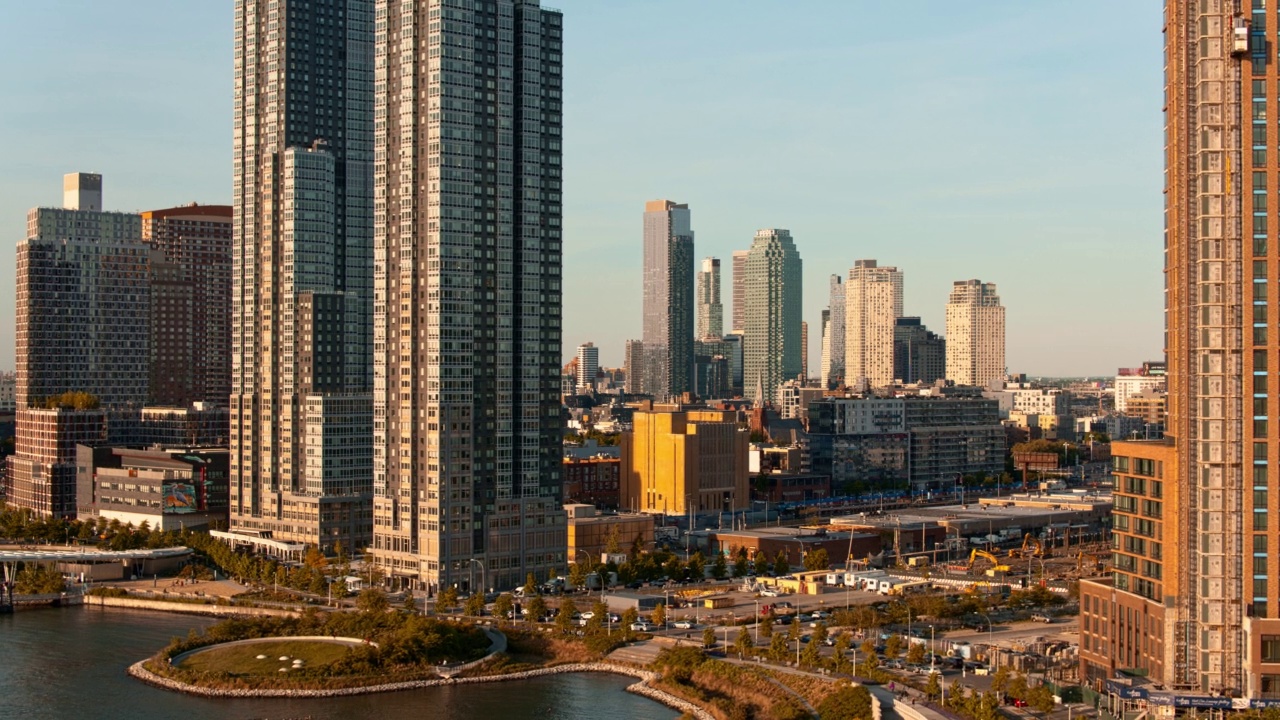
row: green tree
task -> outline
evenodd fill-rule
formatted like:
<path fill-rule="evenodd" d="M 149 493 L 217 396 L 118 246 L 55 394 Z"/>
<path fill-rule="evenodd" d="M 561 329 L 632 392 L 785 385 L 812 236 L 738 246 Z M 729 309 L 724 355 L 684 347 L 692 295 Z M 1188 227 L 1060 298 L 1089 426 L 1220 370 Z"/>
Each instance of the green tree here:
<path fill-rule="evenodd" d="M 547 612 L 547 605 L 545 599 L 540 595 L 535 595 L 525 604 L 528 611 L 528 618 L 530 622 L 540 622 Z"/>
<path fill-rule="evenodd" d="M 821 660 L 820 650 L 821 644 L 816 635 L 812 635 L 808 643 L 803 646 L 800 658 L 800 662 L 802 666 L 812 668 L 818 666 Z"/>
<path fill-rule="evenodd" d="M 639 621 L 639 613 L 637 609 L 633 607 L 628 607 L 623 613 L 621 617 L 621 623 L 625 637 L 630 637 L 632 633 L 631 625 Z"/>
<path fill-rule="evenodd" d="M 1006 694 L 1018 700 L 1027 700 L 1029 689 L 1025 677 L 1021 675 L 1014 675 L 1007 683 Z"/>
<path fill-rule="evenodd" d="M 618 524 L 613 524 L 610 528 L 606 543 L 605 552 L 609 554 L 618 554 L 622 552 L 620 541 L 620 533 Z"/>
<path fill-rule="evenodd" d="M 390 603 L 386 595 L 381 589 L 375 588 L 367 588 L 361 592 L 356 601 L 357 608 L 361 611 L 373 615 L 380 615 L 386 612 L 390 607 Z"/>
<path fill-rule="evenodd" d="M 940 673 L 936 672 L 931 672 L 928 677 L 928 680 L 925 686 L 924 691 L 926 695 L 930 700 L 936 698 L 941 694 Z"/>
<path fill-rule="evenodd" d="M 406 614 L 417 614 L 417 608 L 415 599 L 411 591 L 407 591 L 403 600 L 401 608 Z"/>
<path fill-rule="evenodd" d="M 790 573 L 790 563 L 786 553 L 784 550 L 780 550 L 775 558 L 773 570 L 776 576 L 783 576 Z"/>
<path fill-rule="evenodd" d="M 508 615 L 513 611 L 514 604 L 512 596 L 507 593 L 503 593 L 495 599 L 493 610 L 495 616 L 504 621 L 508 619 Z"/>
<path fill-rule="evenodd" d="M 823 720 L 870 720 L 873 716 L 871 695 L 867 688 L 860 685 L 847 685 L 827 695 L 817 707 L 818 715 Z"/>
<path fill-rule="evenodd" d="M 801 633 L 801 627 L 798 615 L 793 615 L 790 623 L 789 623 L 787 639 L 788 642 L 798 641 Z"/>
<path fill-rule="evenodd" d="M 485 605 L 484 596 L 478 592 L 473 592 L 468 598 L 465 605 L 465 614 L 469 616 L 476 617 L 483 615 Z"/>
<path fill-rule="evenodd" d="M 704 648 L 713 648 L 716 644 L 715 628 L 709 626 L 704 629 L 702 638 Z"/>
<path fill-rule="evenodd" d="M 869 637 L 861 643 L 859 650 L 865 656 L 872 656 L 876 654 L 875 652 L 876 642 L 871 638 Z"/>
<path fill-rule="evenodd" d="M 770 562 L 766 554 L 758 551 L 755 556 L 754 561 L 754 571 L 757 576 L 763 576 L 767 574 L 771 567 Z"/>
<path fill-rule="evenodd" d="M 749 657 L 754 654 L 755 648 L 750 634 L 746 627 L 740 629 L 734 644 L 734 651 L 738 653 L 741 657 Z"/>
<path fill-rule="evenodd" d="M 717 552 L 712 565 L 712 577 L 717 580 L 723 580 L 728 574 L 728 564 L 724 554 Z"/>
<path fill-rule="evenodd" d="M 450 585 L 440 590 L 436 598 L 435 607 L 437 613 L 448 613 L 458 606 L 458 593 L 455 586 Z"/>
<path fill-rule="evenodd" d="M 999 694 L 1004 694 L 1007 688 L 1010 677 L 1010 672 L 1007 667 L 1003 666 L 992 672 L 990 686 L 993 691 Z"/>
<path fill-rule="evenodd" d="M 666 606 L 662 603 L 658 603 L 653 610 L 651 614 L 652 623 L 660 628 L 665 627 L 667 617 Z"/>
<path fill-rule="evenodd" d="M 588 573 L 588 568 L 583 563 L 570 563 L 568 579 L 570 585 L 574 587 L 582 587 L 586 584 Z"/>
<path fill-rule="evenodd" d="M 836 636 L 833 647 L 832 662 L 832 669 L 837 672 L 844 673 L 848 672 L 852 669 L 848 654 L 851 644 L 849 633 L 841 632 Z"/>
<path fill-rule="evenodd" d="M 705 567 L 706 563 L 705 558 L 701 552 L 697 550 L 689 559 L 685 567 L 686 576 L 696 582 L 702 582 L 705 578 Z"/>
<path fill-rule="evenodd" d="M 567 635 L 571 633 L 575 621 L 573 616 L 577 611 L 574 601 L 568 597 L 564 597 L 560 602 L 558 612 L 556 618 L 556 627 L 562 633 Z"/>
<path fill-rule="evenodd" d="M 768 654 L 769 659 L 775 662 L 781 662 L 786 660 L 788 656 L 788 645 L 786 637 L 780 633 L 775 633 L 772 637 L 769 647 Z"/>
<path fill-rule="evenodd" d="M 924 645 L 921 643 L 914 643 L 914 642 L 909 645 L 906 657 L 908 663 L 918 665 L 922 663 L 924 659 Z"/>
<path fill-rule="evenodd" d="M 676 555 L 671 555 L 662 565 L 663 573 L 672 580 L 682 580 L 685 576 L 686 570 L 685 565 Z"/>
<path fill-rule="evenodd" d="M 1029 691 L 1026 700 L 1030 708 L 1042 714 L 1046 714 L 1054 710 L 1055 704 L 1052 691 L 1046 685 L 1038 685 Z"/>
<path fill-rule="evenodd" d="M 809 552 L 804 555 L 804 570 L 811 571 L 825 570 L 829 569 L 829 563 L 828 554 L 825 548 L 819 548 Z"/>
<path fill-rule="evenodd" d="M 889 659 L 896 659 L 901 652 L 902 638 L 897 634 L 893 634 L 885 641 L 885 656 Z"/>
<path fill-rule="evenodd" d="M 538 585 L 534 573 L 529 572 L 526 578 L 526 582 L 522 589 L 525 596 L 532 596 L 538 594 Z"/>
<path fill-rule="evenodd" d="M 739 578 L 744 577 L 750 573 L 750 567 L 745 548 L 739 548 L 735 558 L 733 569 L 733 578 Z"/>
<path fill-rule="evenodd" d="M 772 636 L 773 632 L 773 627 L 774 621 L 772 613 L 766 613 L 759 619 L 759 632 L 763 637 L 768 638 Z"/>

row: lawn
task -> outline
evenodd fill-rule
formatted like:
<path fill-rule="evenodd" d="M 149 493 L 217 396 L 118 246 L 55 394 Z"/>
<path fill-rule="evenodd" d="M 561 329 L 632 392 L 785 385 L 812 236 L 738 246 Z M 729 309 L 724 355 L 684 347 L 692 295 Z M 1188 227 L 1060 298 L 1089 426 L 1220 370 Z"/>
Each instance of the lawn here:
<path fill-rule="evenodd" d="M 303 659 L 305 668 L 314 668 L 326 665 L 342 657 L 351 646 L 343 643 L 309 640 L 280 639 L 266 642 L 237 645 L 215 646 L 189 656 L 180 663 L 180 668 L 200 672 L 227 673 L 233 675 L 277 675 L 282 667 L 292 668 L 294 659 Z M 258 659 L 257 655 L 265 655 L 266 659 Z M 278 660 L 283 656 L 287 656 L 288 660 Z"/>

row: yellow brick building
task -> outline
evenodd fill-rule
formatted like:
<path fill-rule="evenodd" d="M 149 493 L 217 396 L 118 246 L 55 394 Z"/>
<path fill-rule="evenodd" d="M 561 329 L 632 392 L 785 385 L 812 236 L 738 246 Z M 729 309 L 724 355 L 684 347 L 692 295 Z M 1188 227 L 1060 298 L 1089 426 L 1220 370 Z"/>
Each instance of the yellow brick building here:
<path fill-rule="evenodd" d="M 736 411 L 682 410 L 658 406 L 651 411 L 636 411 L 633 418 L 633 429 L 622 436 L 621 502 L 623 507 L 642 512 L 682 515 L 692 511 L 696 513 L 742 510 L 750 507 L 748 480 L 749 432 L 738 424 Z"/>

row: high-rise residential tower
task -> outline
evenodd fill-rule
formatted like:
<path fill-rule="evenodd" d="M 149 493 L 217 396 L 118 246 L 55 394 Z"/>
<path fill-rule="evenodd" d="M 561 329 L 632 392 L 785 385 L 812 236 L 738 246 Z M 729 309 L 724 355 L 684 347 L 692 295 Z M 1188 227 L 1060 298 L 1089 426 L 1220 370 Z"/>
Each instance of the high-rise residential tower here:
<path fill-rule="evenodd" d="M 671 399 L 693 390 L 694 368 L 694 239 L 688 206 L 667 200 L 656 200 L 646 203 L 643 234 L 643 258 L 642 355 L 645 367 L 632 387 L 661 401 Z"/>
<path fill-rule="evenodd" d="M 975 280 L 954 282 L 945 313 L 946 353 L 946 378 L 958 385 L 985 386 L 994 380 L 1003 378 L 1006 374 L 1005 357 L 1005 309 L 1001 304 L 996 285 Z"/>
<path fill-rule="evenodd" d="M 142 240 L 163 253 L 166 278 L 153 267 L 152 290 L 152 318 L 151 403 L 184 407 L 196 401 L 226 406 L 231 394 L 231 305 L 232 207 L 223 205 L 192 205 L 142 212 Z"/>
<path fill-rule="evenodd" d="M 746 397 L 756 403 L 762 403 L 775 397 L 777 387 L 787 380 L 793 379 L 802 372 L 801 344 L 802 324 L 802 262 L 789 231 L 784 229 L 763 229 L 757 232 L 746 261 L 744 275 L 745 294 L 743 341 L 743 369 Z M 757 397 L 762 390 L 765 397 Z"/>
<path fill-rule="evenodd" d="M 946 355 L 946 342 L 922 324 L 919 317 L 900 317 L 895 320 L 894 353 L 894 378 L 905 383 L 932 383 L 945 377 Z"/>
<path fill-rule="evenodd" d="M 594 391 L 596 378 L 599 371 L 599 348 L 588 342 L 578 347 L 576 355 L 577 363 L 575 384 L 578 391 Z"/>
<path fill-rule="evenodd" d="M 831 275 L 829 279 L 829 294 L 828 307 L 824 314 L 826 321 L 823 330 L 823 358 L 820 370 L 820 380 L 823 388 L 831 388 L 842 382 L 844 377 L 846 312 L 845 307 L 845 286 L 840 275 Z"/>
<path fill-rule="evenodd" d="M 746 262 L 748 251 L 733 251 L 732 256 L 732 326 L 730 332 L 739 334 L 743 332 L 745 315 L 745 303 L 746 291 L 745 284 Z"/>
<path fill-rule="evenodd" d="M 702 340 L 711 338 L 718 339 L 723 335 L 723 307 L 721 301 L 720 259 L 713 257 L 708 257 L 703 259 L 696 277 L 696 296 L 695 339 Z"/>
<path fill-rule="evenodd" d="M 1166 0 L 1164 5 L 1165 211 L 1164 261 L 1168 415 L 1164 441 L 1115 443 L 1114 569 L 1107 578 L 1081 582 L 1081 678 L 1100 686 L 1121 667 L 1181 695 L 1204 694 L 1193 707 L 1231 708 L 1235 702 L 1280 698 L 1280 538 L 1269 518 L 1280 516 L 1280 444 L 1272 420 L 1280 416 L 1280 397 L 1270 380 L 1280 363 L 1280 337 L 1271 307 L 1280 278 L 1280 254 L 1270 218 L 1280 177 L 1276 123 L 1280 69 L 1274 51 L 1280 37 L 1274 3 Z"/>
<path fill-rule="evenodd" d="M 871 387 L 883 387 L 892 384 L 894 377 L 893 349 L 895 321 L 902 316 L 903 300 L 903 273 L 895 267 L 879 267 L 876 260 L 858 260 L 850 271 L 848 282 L 844 289 L 845 315 L 844 380 L 850 385 L 865 379 Z"/>
<path fill-rule="evenodd" d="M 532 574 L 540 580 L 566 567 L 566 520 L 562 509 L 560 376 L 562 267 L 562 15 L 531 0 L 489 0 L 482 2 L 377 0 L 376 16 L 375 259 L 374 558 L 396 579 L 431 592 L 444 586 L 512 588 Z M 686 338 L 692 344 L 692 263 L 689 259 Z"/>
<path fill-rule="evenodd" d="M 372 308 L 373 36 L 373 0 L 335 0 L 309 3 L 239 0 L 235 4 L 235 83 L 233 165 L 232 355 L 230 499 L 232 529 L 287 541 L 316 543 L 323 551 L 366 546 L 371 539 Z"/>

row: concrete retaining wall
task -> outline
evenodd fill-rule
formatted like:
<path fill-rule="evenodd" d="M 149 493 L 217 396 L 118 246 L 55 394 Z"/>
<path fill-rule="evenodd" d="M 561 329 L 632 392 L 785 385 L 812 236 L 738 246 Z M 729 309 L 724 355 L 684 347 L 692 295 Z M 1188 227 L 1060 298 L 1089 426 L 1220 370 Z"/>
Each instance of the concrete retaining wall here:
<path fill-rule="evenodd" d="M 91 607 L 108 607 L 149 610 L 178 613 L 205 615 L 221 617 L 296 617 L 300 614 L 296 611 L 272 608 L 259 608 L 230 605 L 221 605 L 171 602 L 124 597 L 111 597 L 87 595 L 84 604 Z"/>

